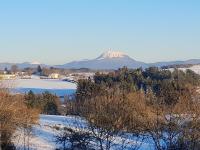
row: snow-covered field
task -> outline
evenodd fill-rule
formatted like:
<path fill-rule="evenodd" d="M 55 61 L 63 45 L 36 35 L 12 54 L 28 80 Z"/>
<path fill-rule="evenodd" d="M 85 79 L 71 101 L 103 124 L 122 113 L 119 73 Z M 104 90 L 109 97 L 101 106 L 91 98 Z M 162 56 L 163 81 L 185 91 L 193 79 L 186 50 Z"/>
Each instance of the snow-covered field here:
<path fill-rule="evenodd" d="M 48 91 L 59 96 L 70 95 L 74 93 L 76 89 L 77 85 L 74 83 L 69 82 L 56 79 L 40 79 L 40 78 L 36 76 L 32 76 L 32 79 L 23 79 L 7 80 L 3 81 L 4 86 L 9 88 L 12 89 L 12 92 L 17 93 L 26 93 L 30 91 L 31 90 L 35 93 L 41 93 L 45 91 Z"/>
<path fill-rule="evenodd" d="M 200 75 L 200 65 L 193 65 L 193 66 L 186 68 L 177 68 L 180 70 L 184 71 L 184 72 L 188 69 L 194 71 L 195 73 Z M 171 68 L 167 70 L 174 71 L 174 68 Z"/>
<path fill-rule="evenodd" d="M 20 79 L 10 80 L 6 80 L 5 83 L 6 84 L 12 87 L 17 88 L 31 88 L 48 89 L 76 89 L 76 84 L 64 81 L 57 79 L 40 79 L 40 78 L 36 76 L 32 76 L 32 78 L 30 79 Z"/>
<path fill-rule="evenodd" d="M 55 140 L 55 136 L 60 132 L 55 128 L 59 127 L 58 128 L 68 127 L 73 129 L 77 128 L 81 130 L 87 130 L 87 122 L 79 117 L 71 116 L 61 116 L 51 115 L 53 116 L 47 115 L 40 115 L 40 117 L 39 124 L 34 126 L 33 129 L 32 136 L 30 136 L 29 145 L 31 150 L 55 150 L 55 149 L 60 147 L 61 145 L 56 144 Z M 24 135 L 23 131 L 19 131 L 21 132 L 18 132 L 16 137 L 14 140 L 14 142 L 19 149 L 22 148 L 23 148 L 24 144 Z M 140 150 L 149 150 L 153 149 L 152 144 L 149 144 L 144 142 L 141 147 Z M 114 141 L 117 147 L 118 146 L 119 146 L 123 139 L 120 137 L 116 137 L 116 140 Z M 117 148 L 115 147 L 111 148 L 114 150 Z M 132 148 L 128 148 L 127 146 L 127 150 Z M 131 142 L 134 143 L 134 141 Z M 129 142 L 131 141 L 130 139 Z"/>

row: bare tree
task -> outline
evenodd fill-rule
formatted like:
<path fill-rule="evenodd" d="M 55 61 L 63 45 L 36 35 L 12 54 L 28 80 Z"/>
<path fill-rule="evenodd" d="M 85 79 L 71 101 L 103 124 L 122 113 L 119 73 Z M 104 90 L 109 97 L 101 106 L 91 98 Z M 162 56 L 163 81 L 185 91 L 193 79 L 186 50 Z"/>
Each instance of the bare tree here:
<path fill-rule="evenodd" d="M 5 90 L 1 89 L 0 94 L 0 146 L 2 150 L 7 149 L 11 146 L 13 145 L 12 142 L 13 135 L 17 129 L 27 126 L 32 125 L 36 123 L 39 115 L 35 111 L 31 110 L 28 109 L 24 102 L 24 96 L 20 95 L 11 95 Z M 28 122 L 27 120 L 28 118 Z"/>
<path fill-rule="evenodd" d="M 12 65 L 11 67 L 11 71 L 12 73 L 16 73 L 18 70 L 18 66 L 16 65 Z"/>
<path fill-rule="evenodd" d="M 86 100 L 82 103 L 78 102 L 77 105 L 79 111 L 80 109 L 80 114 L 86 118 L 89 122 L 89 126 L 94 136 L 98 142 L 98 147 L 102 150 L 108 150 L 112 147 L 116 146 L 115 141 L 117 137 L 124 135 L 124 132 L 129 132 L 135 137 L 140 137 L 138 135 L 142 134 L 141 126 L 142 120 L 139 114 L 146 111 L 145 115 L 148 115 L 146 109 L 144 101 L 144 94 L 140 92 L 136 92 L 126 96 L 119 90 L 110 88 L 107 92 L 102 95 L 97 95 Z M 132 149 L 136 149 L 139 147 L 139 143 L 134 145 L 132 145 Z M 135 138 L 136 142 L 140 138 Z M 128 144 L 128 142 L 124 142 L 124 144 Z"/>
<path fill-rule="evenodd" d="M 64 150 L 67 149 L 67 142 L 68 143 L 70 143 L 70 147 L 68 149 L 73 149 L 88 150 L 92 148 L 90 148 L 91 140 L 92 136 L 91 135 L 89 132 L 83 131 L 79 129 L 65 128 L 67 127 L 65 127 L 62 132 L 58 135 L 56 137 L 56 142 L 62 144 L 63 144 L 63 148 Z"/>
<path fill-rule="evenodd" d="M 199 149 L 200 135 L 200 113 L 199 109 L 200 105 L 199 100 L 199 95 L 200 94 L 196 93 L 196 89 L 191 89 L 186 93 L 182 93 L 180 97 L 179 98 L 178 103 L 172 106 L 168 106 L 160 104 L 159 103 L 151 105 L 152 109 L 152 117 L 148 119 L 148 118 L 144 119 L 144 125 L 143 127 L 145 131 L 150 137 L 153 141 L 155 146 L 155 149 L 160 150 L 177 150 L 175 149 L 194 150 Z"/>

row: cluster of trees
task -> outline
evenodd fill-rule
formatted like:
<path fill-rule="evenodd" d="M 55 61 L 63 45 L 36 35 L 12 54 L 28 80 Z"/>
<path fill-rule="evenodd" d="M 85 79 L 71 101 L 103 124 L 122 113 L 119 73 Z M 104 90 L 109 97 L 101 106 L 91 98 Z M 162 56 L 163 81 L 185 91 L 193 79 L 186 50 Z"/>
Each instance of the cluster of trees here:
<path fill-rule="evenodd" d="M 28 135 L 29 135 L 31 131 L 32 125 L 37 124 L 37 123 L 39 116 L 39 111 L 35 109 L 28 108 L 25 103 L 24 96 L 20 95 L 11 95 L 5 90 L 1 89 L 0 92 L 0 149 L 4 150 L 11 149 L 15 149 L 15 147 L 12 141 L 15 135 L 16 136 L 15 132 L 16 130 L 20 130 L 24 132 L 24 146 L 28 148 L 29 142 L 29 140 Z"/>
<path fill-rule="evenodd" d="M 189 70 L 185 72 L 176 69 L 172 72 L 165 70 L 161 70 L 157 68 L 149 68 L 145 70 L 140 69 L 130 70 L 126 68 L 122 68 L 115 72 L 107 74 L 96 74 L 93 81 L 89 79 L 79 81 L 75 100 L 70 102 L 68 108 L 68 114 L 75 114 L 86 118 L 89 124 L 90 133 L 97 145 L 95 146 L 102 150 L 108 150 L 112 147 L 116 137 L 126 137 L 128 132 L 128 137 L 132 136 L 135 142 L 130 146 L 131 142 L 124 141 L 120 149 L 125 149 L 127 145 L 132 149 L 138 149 L 143 140 L 148 139 L 154 143 L 155 149 L 160 150 L 192 150 L 200 149 L 200 103 L 199 94 L 197 90 L 200 80 L 200 76 Z"/>
<path fill-rule="evenodd" d="M 17 65 L 12 65 L 10 69 L 6 68 L 8 67 L 4 68 L 4 71 L 8 74 L 16 73 L 20 70 L 19 69 Z"/>
<path fill-rule="evenodd" d="M 59 115 L 60 113 L 60 100 L 58 96 L 54 95 L 47 91 L 41 94 L 35 94 L 31 91 L 30 91 L 24 96 L 25 98 L 25 104 L 26 104 L 28 108 L 32 108 L 40 110 L 40 111 L 42 114 L 55 115 Z"/>
<path fill-rule="evenodd" d="M 117 86 L 124 92 L 128 93 L 132 91 L 135 91 L 142 90 L 146 93 L 150 91 L 151 91 L 160 99 L 162 99 L 163 103 L 170 105 L 176 103 L 177 101 L 178 94 L 182 94 L 183 93 L 188 92 L 188 86 L 198 86 L 200 82 L 200 78 L 197 74 L 190 70 L 186 70 L 186 72 L 176 69 L 172 72 L 168 70 L 162 70 L 156 67 L 151 67 L 144 70 L 140 69 L 136 69 L 130 70 L 126 68 L 119 69 L 118 71 L 105 75 L 97 73 L 95 77 L 94 78 L 94 84 L 97 84 L 101 86 L 112 87 Z M 82 89 L 82 83 L 80 83 L 80 89 Z M 77 93 L 81 92 L 83 92 L 78 90 Z"/>

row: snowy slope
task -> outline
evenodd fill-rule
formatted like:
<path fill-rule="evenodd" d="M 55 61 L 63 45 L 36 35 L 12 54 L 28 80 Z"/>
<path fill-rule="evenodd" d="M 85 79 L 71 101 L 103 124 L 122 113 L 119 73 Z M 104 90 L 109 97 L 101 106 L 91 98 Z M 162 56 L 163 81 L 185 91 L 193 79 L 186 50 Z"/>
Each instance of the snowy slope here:
<path fill-rule="evenodd" d="M 31 150 L 55 150 L 55 149 L 60 147 L 62 145 L 57 145 L 55 141 L 55 135 L 59 133 L 59 132 L 55 127 L 63 128 L 64 127 L 68 127 L 73 129 L 77 128 L 81 130 L 88 130 L 87 126 L 87 122 L 79 117 L 71 116 L 57 116 L 51 115 L 53 116 L 47 115 L 40 115 L 40 119 L 39 124 L 34 126 L 33 129 L 33 134 L 30 138 L 29 144 Z M 19 135 L 13 140 L 19 149 L 23 147 L 23 131 L 19 131 L 16 135 Z M 124 142 L 124 138 L 118 137 L 116 137 L 114 143 L 115 145 L 116 146 L 111 149 L 114 150 L 122 146 L 120 144 Z M 151 150 L 153 149 L 152 144 L 147 143 L 143 142 L 141 147 L 140 150 Z M 132 139 L 129 139 L 128 135 L 126 140 L 130 143 L 134 144 L 136 142 Z M 131 149 L 131 147 L 127 148 L 127 150 Z"/>
<path fill-rule="evenodd" d="M 186 68 L 177 68 L 180 70 L 184 71 L 184 72 L 188 69 L 194 71 L 195 73 L 200 75 L 200 65 L 193 65 L 193 66 Z M 169 68 L 168 70 L 172 71 L 170 72 L 174 71 L 174 68 Z"/>
<path fill-rule="evenodd" d="M 200 65 L 194 65 L 188 68 L 179 68 L 180 70 L 187 71 L 185 70 L 189 69 L 200 75 Z"/>
<path fill-rule="evenodd" d="M 189 68 L 190 69 L 196 73 L 200 75 L 200 65 L 195 65 Z"/>
<path fill-rule="evenodd" d="M 33 128 L 33 132 L 29 142 L 30 144 L 30 148 L 33 150 L 55 150 L 58 146 L 58 149 L 60 145 L 56 145 L 55 138 L 55 137 L 58 132 L 55 128 L 56 127 L 65 127 L 63 126 L 74 128 L 79 124 L 83 125 L 82 129 L 83 127 L 84 129 L 85 122 L 79 118 L 74 117 L 70 116 L 66 117 L 67 116 L 57 116 L 41 115 L 40 118 L 39 124 L 34 126 Z M 23 147 L 24 143 L 23 142 L 23 131 L 19 131 L 16 135 L 18 136 L 14 139 L 14 142 L 17 146 L 19 148 Z"/>

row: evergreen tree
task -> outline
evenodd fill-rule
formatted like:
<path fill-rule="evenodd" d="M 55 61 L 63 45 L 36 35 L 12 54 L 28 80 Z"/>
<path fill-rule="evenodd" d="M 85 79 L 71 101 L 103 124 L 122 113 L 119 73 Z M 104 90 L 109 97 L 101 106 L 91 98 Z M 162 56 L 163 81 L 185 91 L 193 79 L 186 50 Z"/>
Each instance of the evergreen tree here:
<path fill-rule="evenodd" d="M 37 70 L 38 74 L 39 72 L 41 76 L 42 70 L 42 69 L 40 65 L 38 65 Z"/>

